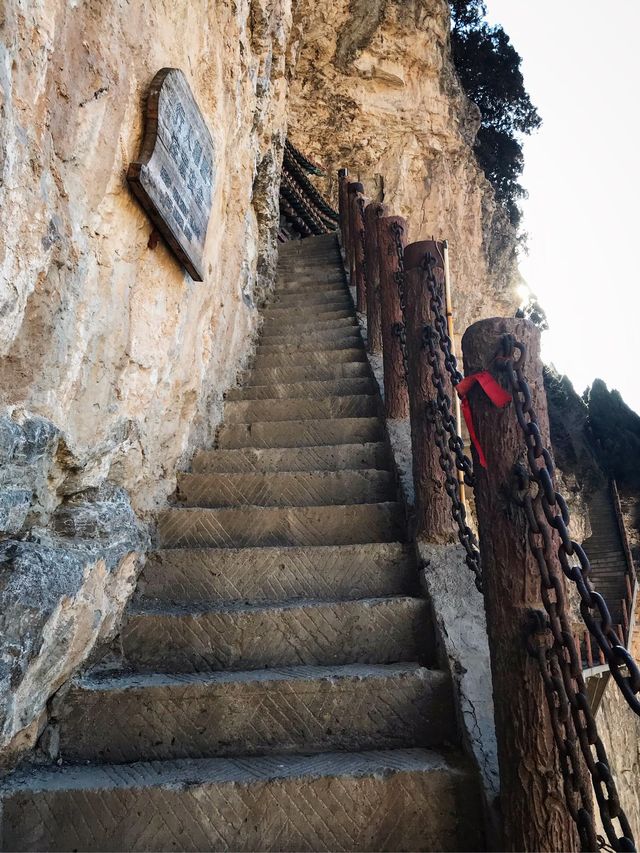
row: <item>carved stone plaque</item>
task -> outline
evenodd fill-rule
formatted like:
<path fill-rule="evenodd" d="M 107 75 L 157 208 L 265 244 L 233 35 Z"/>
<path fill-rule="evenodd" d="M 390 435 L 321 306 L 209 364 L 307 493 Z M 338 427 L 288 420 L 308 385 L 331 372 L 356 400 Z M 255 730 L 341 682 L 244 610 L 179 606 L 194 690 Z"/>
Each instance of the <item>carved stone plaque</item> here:
<path fill-rule="evenodd" d="M 173 68 L 164 68 L 155 75 L 149 91 L 146 108 L 144 142 L 138 159 L 130 164 L 126 177 L 131 188 L 157 229 L 194 280 L 202 282 L 204 249 L 210 213 L 214 176 L 214 155 L 213 140 L 183 72 Z"/>

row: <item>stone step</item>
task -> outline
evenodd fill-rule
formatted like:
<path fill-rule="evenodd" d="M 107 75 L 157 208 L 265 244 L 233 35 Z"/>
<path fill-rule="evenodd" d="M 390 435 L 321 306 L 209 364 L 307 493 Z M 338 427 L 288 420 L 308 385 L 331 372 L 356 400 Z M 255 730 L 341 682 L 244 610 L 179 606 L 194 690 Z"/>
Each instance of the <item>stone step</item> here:
<path fill-rule="evenodd" d="M 305 280 L 297 280 L 292 278 L 276 282 L 274 289 L 269 299 L 279 298 L 280 296 L 291 297 L 303 297 L 318 294 L 322 296 L 327 296 L 334 294 L 342 296 L 346 294 L 347 296 L 351 297 L 347 284 L 341 276 L 337 276 L 319 281 L 311 279 Z"/>
<path fill-rule="evenodd" d="M 305 322 L 297 323 L 265 322 L 261 327 L 260 332 L 261 338 L 266 338 L 271 336 L 298 335 L 325 332 L 342 332 L 347 333 L 351 330 L 359 328 L 358 323 L 354 316 L 350 316 L 336 320 L 315 321 L 311 320 Z"/>
<path fill-rule="evenodd" d="M 587 555 L 592 566 L 615 564 L 626 565 L 626 561 L 622 552 L 620 551 L 589 551 Z"/>
<path fill-rule="evenodd" d="M 287 308 L 296 309 L 300 306 L 304 307 L 311 306 L 321 306 L 338 303 L 345 307 L 353 305 L 350 294 L 345 285 L 338 288 L 326 289 L 300 293 L 293 291 L 275 291 L 265 309 L 278 308 Z"/>
<path fill-rule="evenodd" d="M 342 343 L 349 339 L 356 339 L 356 346 L 362 343 L 362 338 L 357 327 L 350 326 L 345 328 L 313 330 L 292 334 L 288 331 L 282 332 L 275 330 L 266 335 L 260 334 L 259 345 L 264 346 L 285 345 L 314 344 L 319 348 L 335 341 Z"/>
<path fill-rule="evenodd" d="M 244 507 L 213 509 L 188 508 L 163 510 L 159 515 L 158 534 L 160 547 L 235 547 L 342 544 L 401 541 L 404 537 L 404 520 L 400 504 L 388 502 L 384 503 L 304 507 Z"/>
<path fill-rule="evenodd" d="M 412 597 L 387 597 L 346 601 L 303 600 L 248 604 L 240 602 L 217 605 L 164 606 L 145 602 L 132 605 L 121 632 L 122 650 L 127 667 L 139 672 L 202 672 L 224 670 L 252 670 L 303 665 L 322 666 L 358 663 L 372 664 L 411 661 L 428 662 L 433 660 L 427 601 Z"/>
<path fill-rule="evenodd" d="M 416 748 L 384 751 L 319 753 L 313 756 L 281 755 L 233 759 L 195 759 L 116 765 L 47 767 L 15 774 L 5 785 L 2 833 L 6 851 L 133 851 L 170 850 L 250 853 L 254 851 L 396 851 L 400 850 L 443 851 L 482 850 L 480 800 L 474 776 L 461 761 L 431 750 Z"/>
<path fill-rule="evenodd" d="M 274 601 L 302 598 L 351 600 L 361 598 L 416 593 L 418 578 L 417 568 L 407 545 L 396 542 L 336 546 L 228 548 L 180 548 L 157 551 L 150 554 L 138 580 L 136 599 L 187 605 L 195 602 Z"/>
<path fill-rule="evenodd" d="M 589 557 L 599 558 L 603 556 L 614 556 L 618 559 L 625 561 L 624 550 L 621 545 L 612 545 L 610 544 L 606 545 L 604 544 L 600 546 L 590 546 L 588 549 L 583 546 L 585 551 Z"/>
<path fill-rule="evenodd" d="M 257 448 L 244 448 L 236 450 L 222 450 L 198 451 L 192 463 L 192 473 L 231 473 L 268 472 L 361 470 L 368 468 L 382 470 L 390 470 L 390 459 L 388 449 L 384 441 L 378 443 L 330 445 L 314 447 L 261 449 Z"/>
<path fill-rule="evenodd" d="M 258 448 L 279 448 L 312 447 L 323 445 L 352 444 L 384 441 L 384 433 L 381 419 L 374 417 L 367 418 L 340 418 L 329 419 L 274 422 L 256 422 L 249 424 L 223 424 L 218 430 L 218 448 L 223 449 L 234 449 L 247 447 Z"/>
<path fill-rule="evenodd" d="M 354 316 L 353 308 L 346 308 L 340 303 L 328 303 L 320 308 L 268 308 L 263 312 L 264 323 L 276 321 L 283 323 L 297 323 L 301 322 L 308 323 L 316 321 L 320 322 L 341 319 Z"/>
<path fill-rule="evenodd" d="M 622 551 L 616 553 L 602 554 L 602 555 L 590 553 L 587 554 L 592 568 L 596 570 L 600 567 L 619 566 L 623 572 L 627 565 L 626 560 Z"/>
<path fill-rule="evenodd" d="M 269 670 L 188 674 L 123 674 L 106 677 L 85 677 L 74 681 L 63 701 L 53 703 L 52 714 L 58 725 L 60 758 L 65 762 L 119 763 L 180 758 L 222 757 L 303 751 L 307 753 L 338 750 L 365 750 L 439 745 L 455 739 L 455 721 L 450 680 L 442 671 L 428 669 L 414 663 L 374 665 L 360 664 L 320 667 L 300 666 Z"/>
<path fill-rule="evenodd" d="M 224 421 L 225 425 L 274 422 L 338 419 L 343 418 L 364 418 L 374 416 L 378 413 L 379 403 L 377 395 L 365 395 L 334 396 L 310 399 L 301 398 L 287 399 L 257 399 L 242 401 L 226 401 L 224 413 Z"/>
<path fill-rule="evenodd" d="M 256 370 L 272 367 L 293 367 L 298 365 L 309 366 L 333 365 L 343 363 L 366 362 L 366 354 L 361 340 L 357 348 L 343 349 L 330 349 L 319 351 L 309 351 L 296 353 L 286 352 L 267 353 L 258 351 L 254 359 L 253 366 Z"/>
<path fill-rule="evenodd" d="M 307 353 L 322 352 L 329 350 L 352 349 L 363 347 L 362 336 L 358 333 L 345 335 L 327 339 L 316 339 L 310 338 L 305 335 L 299 336 L 283 336 L 284 340 L 277 342 L 272 342 L 270 337 L 259 340 L 256 350 L 256 357 L 266 354 L 282 353 L 288 354 L 291 359 L 299 361 L 305 358 Z"/>
<path fill-rule="evenodd" d="M 263 385 L 273 383 L 284 383 L 314 381 L 324 381 L 332 379 L 371 377 L 368 362 L 364 362 L 307 365 L 293 366 L 285 366 L 248 370 L 243 373 L 243 381 L 245 386 Z"/>
<path fill-rule="evenodd" d="M 369 470 L 240 473 L 197 474 L 178 473 L 178 499 L 181 505 L 192 507 L 220 507 L 249 506 L 268 507 L 374 503 L 395 499 L 397 490 L 394 477 L 390 471 Z"/>
<path fill-rule="evenodd" d="M 230 389 L 226 395 L 226 400 L 259 400 L 324 398 L 331 395 L 343 397 L 354 395 L 369 395 L 377 393 L 377 386 L 374 380 L 368 377 L 337 379 L 291 383 L 253 385 Z"/>

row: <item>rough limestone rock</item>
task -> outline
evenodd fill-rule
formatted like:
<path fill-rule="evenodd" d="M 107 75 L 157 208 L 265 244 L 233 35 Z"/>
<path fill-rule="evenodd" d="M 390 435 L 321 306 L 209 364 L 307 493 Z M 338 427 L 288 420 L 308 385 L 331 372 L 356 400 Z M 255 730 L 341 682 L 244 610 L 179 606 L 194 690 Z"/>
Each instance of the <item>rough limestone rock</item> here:
<path fill-rule="evenodd" d="M 336 170 L 346 165 L 354 179 L 364 180 L 366 194 L 382 196 L 392 212 L 409 219 L 409 241 L 431 238 L 449 239 L 457 329 L 460 334 L 473 322 L 483 316 L 513 315 L 517 304 L 514 288 L 517 278 L 514 231 L 493 198 L 493 191 L 476 162 L 471 149 L 480 121 L 479 111 L 462 93 L 451 64 L 449 7 L 445 0 L 353 0 L 349 3 L 329 0 L 302 0 L 296 5 L 295 24 L 301 33 L 302 47 L 291 89 L 290 136 L 300 148 L 327 166 L 330 177 L 325 189 L 336 193 Z M 304 37 L 311 30 L 315 37 Z"/>
<path fill-rule="evenodd" d="M 274 269 L 279 168 L 286 127 L 286 77 L 291 13 L 289 0 L 243 0 L 230 4 L 157 3 L 122 0 L 80 5 L 54 0 L 29 5 L 7 0 L 0 15 L 0 78 L 2 113 L 0 128 L 0 335 L 2 402 L 28 407 L 61 427 L 79 457 L 87 447 L 113 445 L 124 428 L 130 431 L 134 448 L 111 463 L 113 479 L 131 492 L 136 509 L 151 508 L 173 490 L 176 465 L 219 419 L 220 400 L 246 354 L 257 316 L 255 306 L 268 286 Z M 147 245 L 153 227 L 127 187 L 124 174 L 141 147 L 144 96 L 156 71 L 165 65 L 183 69 L 213 136 L 216 155 L 212 212 L 206 249 L 204 284 L 193 283 L 161 241 L 153 252 Z"/>

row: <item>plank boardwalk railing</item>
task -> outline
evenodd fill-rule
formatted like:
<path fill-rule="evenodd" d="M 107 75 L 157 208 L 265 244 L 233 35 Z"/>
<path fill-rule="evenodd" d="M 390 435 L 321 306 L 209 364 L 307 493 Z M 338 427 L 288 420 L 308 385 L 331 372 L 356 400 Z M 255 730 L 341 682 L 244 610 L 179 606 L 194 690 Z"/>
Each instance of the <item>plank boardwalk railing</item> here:
<path fill-rule="evenodd" d="M 279 195 L 280 215 L 279 240 L 283 242 L 289 239 L 296 239 L 328 233 L 338 228 L 339 216 L 309 179 L 309 175 L 323 175 L 322 170 L 302 154 L 288 139 L 285 144 Z"/>
<path fill-rule="evenodd" d="M 346 168 L 338 173 L 340 232 L 346 264 L 359 309 L 371 331 L 369 350 L 377 354 L 382 347 L 386 417 L 411 419 L 416 538 L 441 544 L 454 543 L 456 532 L 484 597 L 490 651 L 501 788 L 504 849 L 598 850 L 593 807 L 594 793 L 609 846 L 615 850 L 635 850 L 635 844 L 595 722 L 585 678 L 591 674 L 610 673 L 632 710 L 640 715 L 640 671 L 630 652 L 636 589 L 636 576 L 614 482 L 607 494 L 609 548 L 614 539 L 616 562 L 599 564 L 595 540 L 583 548 L 570 538 L 568 506 L 556 489 L 540 354 L 540 332 L 530 321 L 519 318 L 494 318 L 472 324 L 462 339 L 466 379 L 458 369 L 453 346 L 445 243 L 423 240 L 407 244 L 408 223 L 376 200 L 367 199 L 362 182 L 350 180 Z M 467 522 L 459 478 L 474 489 L 480 546 Z M 455 422 L 454 393 L 460 397 L 471 440 L 473 464 L 467 456 Z M 577 624 L 569 602 L 568 585 L 575 585 L 584 624 Z M 602 509 L 593 518 L 595 536 L 602 522 Z M 594 563 L 588 563 L 591 543 Z"/>

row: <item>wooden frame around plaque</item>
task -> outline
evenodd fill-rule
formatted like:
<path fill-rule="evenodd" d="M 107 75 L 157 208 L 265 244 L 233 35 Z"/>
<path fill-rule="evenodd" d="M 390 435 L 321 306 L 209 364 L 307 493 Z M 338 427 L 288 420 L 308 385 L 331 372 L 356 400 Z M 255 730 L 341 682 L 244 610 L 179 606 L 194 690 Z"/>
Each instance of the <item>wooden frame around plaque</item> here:
<path fill-rule="evenodd" d="M 156 228 L 162 235 L 170 248 L 195 281 L 203 281 L 204 250 L 211 209 L 213 187 L 215 178 L 215 161 L 213 140 L 185 76 L 181 69 L 163 68 L 155 75 L 148 93 L 145 115 L 145 131 L 143 143 L 138 159 L 130 164 L 126 175 L 130 187 Z"/>

